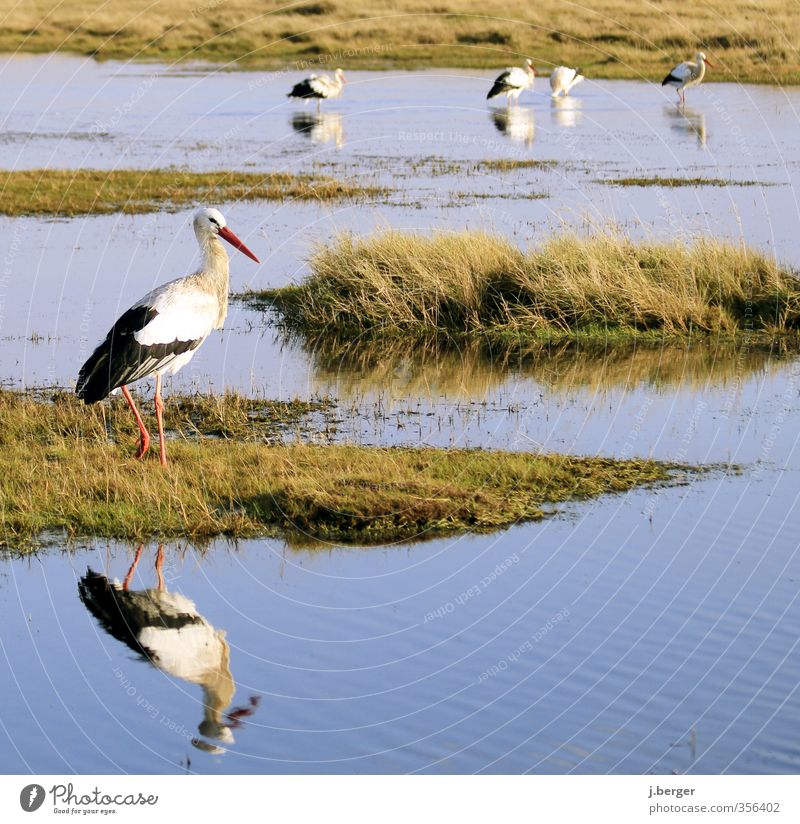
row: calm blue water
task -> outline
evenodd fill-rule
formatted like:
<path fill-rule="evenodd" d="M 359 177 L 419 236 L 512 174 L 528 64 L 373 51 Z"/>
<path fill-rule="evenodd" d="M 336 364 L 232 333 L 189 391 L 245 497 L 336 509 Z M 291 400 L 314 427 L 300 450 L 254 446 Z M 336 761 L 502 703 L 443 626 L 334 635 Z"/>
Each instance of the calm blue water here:
<path fill-rule="evenodd" d="M 277 397 L 331 395 L 339 401 L 342 438 L 368 443 L 464 445 L 657 458 L 722 466 L 687 486 L 637 492 L 569 506 L 554 518 L 497 533 L 381 548 L 295 547 L 277 540 L 163 548 L 163 589 L 157 589 L 156 546 L 145 546 L 127 590 L 125 624 L 96 617 L 86 605 L 89 579 L 101 592 L 126 578 L 136 547 L 99 544 L 0 560 L 0 769 L 6 772 L 476 772 L 789 773 L 798 771 L 796 646 L 800 631 L 797 499 L 800 488 L 798 368 L 794 352 L 698 362 L 691 353 L 646 354 L 568 366 L 556 360 L 494 369 L 467 357 L 422 366 L 402 356 L 371 372 L 287 345 L 253 311 L 233 306 L 225 332 L 209 341 L 175 385 L 211 390 L 229 386 Z M 561 107 L 537 93 L 511 119 L 484 107 L 486 77 L 477 73 L 351 74 L 347 93 L 320 118 L 283 98 L 290 76 L 183 73 L 59 58 L 16 58 L 0 64 L 4 167 L 165 166 L 313 169 L 393 183 L 399 191 L 376 204 L 221 203 L 230 223 L 266 264 L 233 259 L 233 287 L 277 285 L 302 276 L 310 243 L 342 229 L 490 227 L 526 244 L 562 226 L 613 217 L 634 234 L 659 237 L 700 231 L 745 239 L 798 264 L 797 206 L 792 185 L 720 189 L 616 189 L 598 179 L 637 173 L 704 175 L 789 183 L 797 176 L 796 90 L 705 85 L 689 95 L 690 111 L 678 116 L 669 97 L 647 84 L 588 81 Z M 118 313 L 153 285 L 191 270 L 194 252 L 188 210 L 170 214 L 49 221 L 0 219 L 2 380 L 10 385 L 70 384 L 83 357 Z M 499 176 L 477 171 L 431 172 L 433 162 L 469 163 L 493 157 L 560 160 L 553 169 Z"/>

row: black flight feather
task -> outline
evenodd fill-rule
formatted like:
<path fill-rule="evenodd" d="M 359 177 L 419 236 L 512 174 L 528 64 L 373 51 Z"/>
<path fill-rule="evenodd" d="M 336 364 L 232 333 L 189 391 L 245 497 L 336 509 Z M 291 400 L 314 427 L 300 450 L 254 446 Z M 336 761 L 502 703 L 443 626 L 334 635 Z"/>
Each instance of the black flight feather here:
<path fill-rule="evenodd" d="M 159 602 L 156 594 L 149 590 L 139 591 L 126 591 L 119 585 L 110 583 L 107 577 L 88 569 L 86 575 L 79 580 L 79 596 L 84 605 L 110 635 L 149 659 L 153 657 L 150 651 L 139 642 L 138 637 L 142 630 L 149 627 L 178 630 L 186 626 L 203 623 L 199 616 L 167 609 Z"/>
<path fill-rule="evenodd" d="M 287 94 L 287 97 L 302 98 L 321 98 L 324 96 L 313 87 L 310 79 L 306 79 L 295 85 L 290 93 Z"/>
<path fill-rule="evenodd" d="M 513 90 L 515 87 L 505 82 L 509 72 L 507 72 L 500 75 L 495 81 L 491 89 L 487 95 L 487 99 L 490 99 L 500 94 Z"/>
<path fill-rule="evenodd" d="M 98 346 L 80 370 L 75 393 L 87 404 L 98 402 L 117 388 L 145 377 L 164 367 L 177 356 L 195 348 L 201 343 L 202 339 L 185 341 L 177 340 L 167 343 L 141 345 L 134 336 L 159 314 L 153 307 L 139 305 L 127 310 L 114 325 L 103 342 Z"/>

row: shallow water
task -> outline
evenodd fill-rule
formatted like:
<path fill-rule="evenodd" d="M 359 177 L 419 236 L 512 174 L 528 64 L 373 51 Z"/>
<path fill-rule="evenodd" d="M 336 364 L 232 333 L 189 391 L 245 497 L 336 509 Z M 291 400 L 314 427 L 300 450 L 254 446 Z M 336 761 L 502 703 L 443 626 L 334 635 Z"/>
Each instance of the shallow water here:
<path fill-rule="evenodd" d="M 0 561 L 0 675 L 6 700 L 0 719 L 0 768 L 9 772 L 321 772 L 797 772 L 800 760 L 797 744 L 798 531 L 800 364 L 791 352 L 641 349 L 595 357 L 560 351 L 501 364 L 471 350 L 457 353 L 332 351 L 284 341 L 259 313 L 234 303 L 224 332 L 208 341 L 174 386 L 218 390 L 226 386 L 283 398 L 329 395 L 339 401 L 340 437 L 367 443 L 462 445 L 656 458 L 721 466 L 687 487 L 642 491 L 568 506 L 555 518 L 497 533 L 381 548 L 297 547 L 275 540 L 164 548 L 164 595 L 154 594 L 156 546 L 145 547 L 130 586 L 167 612 L 180 603 L 200 646 L 163 639 L 160 670 L 102 627 L 78 596 L 87 568 L 122 581 L 134 557 L 134 547 L 97 545 Z M 322 112 L 284 99 L 294 74 L 205 72 L 29 56 L 0 62 L 3 167 L 152 167 L 188 163 L 194 168 L 314 169 L 392 185 L 397 191 L 373 204 L 221 203 L 232 226 L 265 262 L 258 269 L 242 256 L 232 260 L 233 289 L 278 285 L 302 276 L 310 244 L 344 228 L 363 232 L 384 225 L 426 230 L 489 226 L 527 244 L 565 224 L 614 217 L 633 233 L 654 238 L 699 231 L 742 238 L 800 266 L 795 188 L 800 150 L 795 137 L 800 90 L 703 84 L 681 115 L 660 88 L 632 82 L 585 82 L 568 102 L 552 104 L 541 88 L 513 113 L 485 106 L 486 75 L 473 72 L 351 73 L 345 95 Z M 5 354 L 0 379 L 12 386 L 69 384 L 83 359 L 122 309 L 156 284 L 191 270 L 195 253 L 188 209 L 169 214 L 44 221 L 0 218 L 0 330 Z M 776 186 L 685 189 L 617 188 L 596 183 L 599 178 L 651 174 L 756 179 Z M 487 175 L 474 163 L 500 157 L 559 161 L 550 168 Z"/>

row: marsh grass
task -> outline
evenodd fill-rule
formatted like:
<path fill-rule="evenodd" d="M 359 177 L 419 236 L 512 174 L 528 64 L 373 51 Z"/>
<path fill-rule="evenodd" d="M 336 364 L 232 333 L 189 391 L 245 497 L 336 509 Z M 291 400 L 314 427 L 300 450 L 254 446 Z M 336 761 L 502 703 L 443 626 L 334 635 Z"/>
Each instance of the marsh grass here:
<path fill-rule="evenodd" d="M 544 72 L 556 65 L 578 65 L 588 77 L 641 78 L 660 81 L 668 69 L 702 47 L 717 66 L 709 77 L 714 80 L 792 83 L 800 81 L 800 65 L 794 45 L 800 40 L 800 16 L 795 5 L 781 0 L 714 0 L 690 5 L 673 0 L 644 5 L 636 0 L 598 0 L 579 6 L 559 0 L 445 0 L 434 6 L 424 0 L 399 0 L 390 6 L 378 0 L 322 2 L 318 0 L 271 6 L 251 0 L 114 0 L 101 4 L 94 0 L 72 0 L 69 4 L 52 0 L 0 0 L 0 50 L 36 52 L 65 51 L 104 58 L 159 60 L 211 60 L 241 67 L 264 67 L 297 70 L 343 67 L 368 69 L 455 66 L 497 69 L 531 54 Z"/>
<path fill-rule="evenodd" d="M 744 187 L 757 186 L 761 187 L 783 185 L 779 183 L 754 180 L 742 180 L 715 178 L 694 177 L 690 178 L 676 177 L 663 177 L 654 176 L 650 177 L 638 177 L 606 178 L 595 181 L 605 185 L 625 187 L 663 187 L 667 188 L 688 187 Z"/>
<path fill-rule="evenodd" d="M 0 544 L 17 549 L 34 546 L 41 536 L 100 537 L 135 540 L 187 538 L 203 540 L 218 536 L 240 537 L 286 533 L 320 539 L 372 542 L 417 539 L 461 530 L 490 530 L 545 516 L 547 505 L 628 490 L 638 485 L 677 482 L 676 468 L 648 460 L 617 460 L 470 450 L 411 449 L 308 445 L 300 442 L 269 446 L 244 439 L 173 438 L 170 443 L 170 466 L 162 471 L 155 454 L 141 462 L 131 457 L 133 441 L 113 410 L 110 428 L 100 405 L 86 408 L 64 393 L 35 398 L 17 393 L 0 392 Z M 248 404 L 227 401 L 237 415 L 244 412 Z"/>
<path fill-rule="evenodd" d="M 95 214 L 124 213 L 135 214 L 205 202 L 220 203 L 244 200 L 279 199 L 326 200 L 336 199 L 373 197 L 386 191 L 375 187 L 363 187 L 325 176 L 282 172 L 252 173 L 221 171 L 197 173 L 175 168 L 150 170 L 64 170 L 38 169 L 0 172 L 0 214 L 11 216 L 30 215 L 69 216 Z"/>
<path fill-rule="evenodd" d="M 168 438 L 191 440 L 203 438 L 272 443 L 326 429 L 333 425 L 336 414 L 334 401 L 326 397 L 309 400 L 278 401 L 265 398 L 250 398 L 234 392 L 226 392 L 220 395 L 192 394 L 170 394 L 165 406 L 165 426 Z M 30 420 L 26 422 L 26 433 L 36 437 L 46 437 L 54 426 L 72 433 L 77 437 L 92 440 L 114 439 L 133 442 L 139 435 L 127 404 L 119 394 L 100 404 L 84 405 L 77 400 L 73 392 L 61 389 L 34 389 L 23 393 L 0 389 L 0 405 L 9 419 L 15 414 L 30 415 Z M 133 391 L 138 405 L 151 431 L 156 430 L 152 399 Z M 37 423 L 35 416 L 37 410 L 49 412 Z"/>
<path fill-rule="evenodd" d="M 474 169 L 480 171 L 502 173 L 520 170 L 529 170 L 533 169 L 548 170 L 558 166 L 558 161 L 554 160 L 518 159 L 490 159 L 480 161 L 474 164 Z"/>
<path fill-rule="evenodd" d="M 424 175 L 436 177 L 443 176 L 460 176 L 472 174 L 476 172 L 505 173 L 521 170 L 549 170 L 559 166 L 559 161 L 548 159 L 487 159 L 476 161 L 468 161 L 432 156 L 420 158 L 409 158 L 405 161 L 416 176 Z M 385 164 L 385 158 L 376 158 L 379 163 Z"/>
<path fill-rule="evenodd" d="M 546 240 L 539 248 L 523 251 L 501 237 L 480 232 L 422 235 L 391 230 L 364 239 L 344 234 L 337 241 L 318 248 L 310 260 L 311 273 L 301 285 L 260 293 L 259 298 L 271 302 L 288 330 L 308 336 L 379 336 L 406 340 L 441 335 L 457 340 L 475 338 L 501 345 L 504 341 L 619 340 L 634 338 L 657 340 L 695 336 L 772 336 L 796 331 L 800 323 L 800 284 L 794 275 L 757 251 L 708 237 L 692 242 L 638 243 L 611 229 L 586 236 L 568 233 Z"/>

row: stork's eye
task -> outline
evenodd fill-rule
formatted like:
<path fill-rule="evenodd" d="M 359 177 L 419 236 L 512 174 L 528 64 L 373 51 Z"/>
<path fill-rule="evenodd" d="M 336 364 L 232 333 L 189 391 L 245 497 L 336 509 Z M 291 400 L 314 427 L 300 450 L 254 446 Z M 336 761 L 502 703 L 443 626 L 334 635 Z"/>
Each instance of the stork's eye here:
<path fill-rule="evenodd" d="M 208 217 L 209 221 L 216 226 L 219 227 L 218 221 L 214 218 L 212 217 Z"/>

